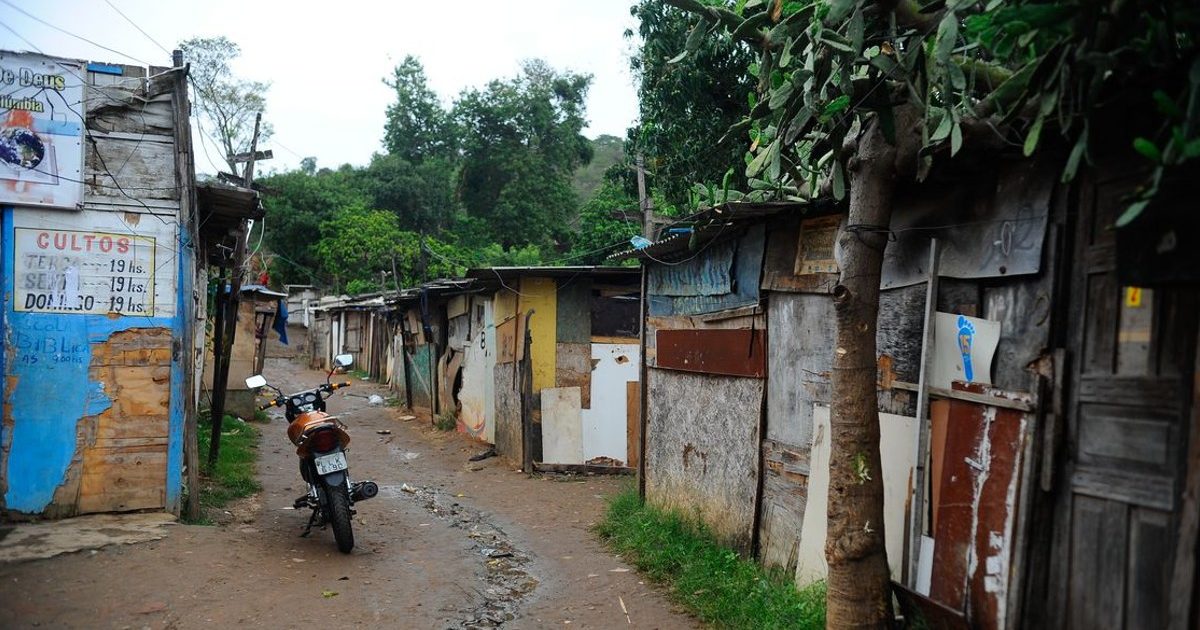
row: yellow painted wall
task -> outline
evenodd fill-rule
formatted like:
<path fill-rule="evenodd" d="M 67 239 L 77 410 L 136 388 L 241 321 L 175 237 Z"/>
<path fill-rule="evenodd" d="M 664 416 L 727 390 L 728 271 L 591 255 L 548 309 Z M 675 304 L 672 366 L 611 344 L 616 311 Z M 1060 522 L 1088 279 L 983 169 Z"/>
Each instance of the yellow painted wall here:
<path fill-rule="evenodd" d="M 494 324 L 498 326 L 511 317 L 515 316 L 517 304 L 517 295 L 509 290 L 503 288 L 496 292 L 494 299 L 494 309 L 493 314 Z"/>
<path fill-rule="evenodd" d="M 555 281 L 549 278 L 523 277 L 520 281 L 519 292 L 519 308 L 521 312 L 535 311 L 530 324 L 532 344 L 532 384 L 534 391 L 556 386 L 556 346 L 557 294 Z"/>

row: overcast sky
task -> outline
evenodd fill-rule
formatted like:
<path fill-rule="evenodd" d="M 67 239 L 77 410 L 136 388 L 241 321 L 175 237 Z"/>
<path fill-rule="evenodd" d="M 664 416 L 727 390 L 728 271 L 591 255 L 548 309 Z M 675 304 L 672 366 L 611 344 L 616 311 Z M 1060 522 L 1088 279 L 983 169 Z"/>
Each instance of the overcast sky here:
<path fill-rule="evenodd" d="M 595 75 L 588 100 L 589 137 L 605 134 L 622 136 L 636 117 L 636 92 L 627 64 L 630 48 L 623 31 L 636 25 L 628 10 L 633 0 L 463 0 L 456 2 L 336 2 L 229 0 L 0 0 L 0 22 L 47 54 L 97 61 L 170 65 L 170 56 L 123 18 L 109 2 L 169 51 L 183 38 L 225 35 L 242 46 L 242 56 L 233 66 L 239 77 L 272 82 L 265 116 L 275 128 L 274 159 L 262 166 L 281 170 L 297 166 L 302 156 L 317 156 L 319 165 L 364 164 L 381 148 L 385 109 L 392 97 L 381 81 L 407 53 L 422 58 L 431 87 L 448 102 L 464 88 L 518 74 L 522 59 L 543 58 L 556 68 Z M 5 3 L 9 3 L 62 29 L 135 58 L 107 51 L 43 25 Z M 0 26 L 0 49 L 27 50 L 31 47 Z M 197 168 L 205 173 L 215 171 L 198 149 Z"/>

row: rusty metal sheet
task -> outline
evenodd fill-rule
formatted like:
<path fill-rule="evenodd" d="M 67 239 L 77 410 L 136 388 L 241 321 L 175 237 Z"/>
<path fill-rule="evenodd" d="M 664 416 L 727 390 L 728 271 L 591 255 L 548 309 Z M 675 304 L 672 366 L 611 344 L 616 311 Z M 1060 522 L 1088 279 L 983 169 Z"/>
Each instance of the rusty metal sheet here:
<path fill-rule="evenodd" d="M 670 329 L 656 331 L 657 367 L 678 370 L 711 374 L 764 378 L 766 373 L 765 331 L 744 329 L 738 330 L 697 330 Z"/>
<path fill-rule="evenodd" d="M 1030 421 L 1025 413 L 1017 410 L 955 399 L 949 402 L 949 417 L 943 457 L 930 597 L 952 609 L 968 611 L 971 628 L 1004 628 L 1012 540 L 1026 423 Z M 1001 395 L 998 390 L 984 385 L 955 383 L 955 389 L 983 395 Z"/>

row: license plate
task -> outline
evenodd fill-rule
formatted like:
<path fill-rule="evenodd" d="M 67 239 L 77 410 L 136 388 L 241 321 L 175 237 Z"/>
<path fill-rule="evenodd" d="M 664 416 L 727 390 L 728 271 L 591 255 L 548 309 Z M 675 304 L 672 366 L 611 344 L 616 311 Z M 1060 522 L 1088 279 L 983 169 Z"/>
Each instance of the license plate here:
<path fill-rule="evenodd" d="M 315 462 L 317 473 L 323 475 L 347 469 L 348 465 L 345 456 L 343 452 L 336 452 L 327 455 L 315 457 Z"/>

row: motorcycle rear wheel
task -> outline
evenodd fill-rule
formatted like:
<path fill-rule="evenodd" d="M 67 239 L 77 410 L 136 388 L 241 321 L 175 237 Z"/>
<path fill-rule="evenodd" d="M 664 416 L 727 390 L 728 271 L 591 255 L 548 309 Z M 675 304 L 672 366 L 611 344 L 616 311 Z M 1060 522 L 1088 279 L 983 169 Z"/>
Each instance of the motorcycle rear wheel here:
<path fill-rule="evenodd" d="M 328 499 L 329 521 L 332 528 L 339 551 L 343 553 L 350 553 L 354 546 L 354 540 L 352 526 L 350 500 L 348 490 L 344 484 L 326 485 L 326 495 Z"/>

